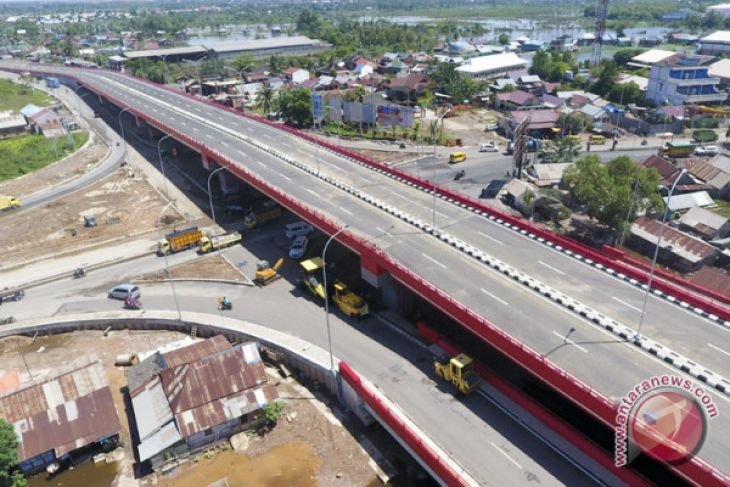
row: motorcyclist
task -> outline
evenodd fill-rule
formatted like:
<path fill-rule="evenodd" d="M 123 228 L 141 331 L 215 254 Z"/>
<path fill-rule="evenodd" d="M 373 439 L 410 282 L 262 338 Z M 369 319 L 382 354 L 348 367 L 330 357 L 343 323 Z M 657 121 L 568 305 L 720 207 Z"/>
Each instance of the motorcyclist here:
<path fill-rule="evenodd" d="M 219 304 L 219 308 L 223 310 L 230 309 L 231 309 L 231 303 L 226 296 L 222 297 L 218 299 Z"/>
<path fill-rule="evenodd" d="M 85 270 L 83 267 L 79 267 L 75 269 L 74 273 L 74 277 L 79 278 L 85 276 Z"/>

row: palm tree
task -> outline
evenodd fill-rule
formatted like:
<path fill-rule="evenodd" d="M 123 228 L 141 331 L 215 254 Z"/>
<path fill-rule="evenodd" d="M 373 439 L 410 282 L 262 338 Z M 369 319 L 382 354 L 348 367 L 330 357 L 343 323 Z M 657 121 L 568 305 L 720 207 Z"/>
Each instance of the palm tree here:
<path fill-rule="evenodd" d="M 270 113 L 274 97 L 274 92 L 273 88 L 269 85 L 264 85 L 257 94 L 257 104 L 263 111 L 265 116 Z"/>

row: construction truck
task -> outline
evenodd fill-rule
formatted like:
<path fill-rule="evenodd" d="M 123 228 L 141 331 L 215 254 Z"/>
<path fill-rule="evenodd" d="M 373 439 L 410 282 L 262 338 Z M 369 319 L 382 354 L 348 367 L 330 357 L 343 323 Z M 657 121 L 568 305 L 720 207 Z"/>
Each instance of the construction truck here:
<path fill-rule="evenodd" d="M 363 318 L 368 315 L 369 311 L 368 305 L 363 298 L 348 289 L 347 285 L 341 281 L 335 279 L 332 295 L 332 300 L 345 315 L 352 317 Z"/>
<path fill-rule="evenodd" d="M 202 231 L 195 227 L 191 227 L 183 230 L 176 230 L 166 235 L 166 237 L 158 242 L 158 255 L 165 255 L 169 253 L 175 253 L 199 245 L 200 242 L 203 236 Z"/>
<path fill-rule="evenodd" d="M 264 286 L 276 280 L 281 277 L 277 272 L 285 260 L 280 257 L 272 267 L 269 262 L 270 261 L 264 260 L 258 262 L 254 282 L 260 286 Z"/>
<path fill-rule="evenodd" d="M 687 141 L 677 141 L 673 142 L 668 142 L 660 151 L 658 155 L 671 158 L 682 157 L 688 157 L 692 155 L 695 149 L 696 145 L 691 142 Z"/>
<path fill-rule="evenodd" d="M 369 312 L 368 304 L 364 299 L 349 289 L 345 283 L 335 278 L 334 283 L 328 291 L 328 296 L 341 312 L 348 316 L 361 318 L 367 316 Z M 324 286 L 320 280 L 324 263 L 321 258 L 317 257 L 299 262 L 303 272 L 302 286 L 307 289 L 317 298 L 324 301 L 325 297 L 325 291 Z"/>
<path fill-rule="evenodd" d="M 21 206 L 21 202 L 18 198 L 11 196 L 0 196 L 0 210 L 7 210 L 14 209 Z"/>
<path fill-rule="evenodd" d="M 474 372 L 472 359 L 465 354 L 461 353 L 452 358 L 447 355 L 443 355 L 437 358 L 434 362 L 434 372 L 441 378 L 454 385 L 460 393 L 467 395 L 474 391 L 479 384 L 480 380 L 479 375 Z"/>
<path fill-rule="evenodd" d="M 244 218 L 244 223 L 249 230 L 257 226 L 278 218 L 282 215 L 282 208 L 272 201 L 268 201 L 261 206 L 255 209 L 252 209 Z"/>
<path fill-rule="evenodd" d="M 221 249 L 236 244 L 241 241 L 242 237 L 239 232 L 235 231 L 215 236 L 203 236 L 200 241 L 199 253 L 205 253 Z"/>

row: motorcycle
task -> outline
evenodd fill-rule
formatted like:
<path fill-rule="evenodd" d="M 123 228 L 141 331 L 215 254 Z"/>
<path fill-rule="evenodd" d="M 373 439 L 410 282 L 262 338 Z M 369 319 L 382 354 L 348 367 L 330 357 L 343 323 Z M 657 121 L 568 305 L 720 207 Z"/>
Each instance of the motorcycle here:
<path fill-rule="evenodd" d="M 138 310 L 142 308 L 142 305 L 141 300 L 128 297 L 124 302 L 124 309 L 134 310 Z"/>
<path fill-rule="evenodd" d="M 644 146 L 648 145 L 648 143 L 647 139 L 643 139 L 641 143 L 642 146 Z"/>
<path fill-rule="evenodd" d="M 456 181 L 462 179 L 465 175 L 465 170 L 459 170 L 455 175 L 453 179 Z"/>
<path fill-rule="evenodd" d="M 85 269 L 84 269 L 80 267 L 76 269 L 73 274 L 73 278 L 77 279 L 80 278 L 85 277 L 86 274 Z"/>
<path fill-rule="evenodd" d="M 227 298 L 223 297 L 218 299 L 218 310 L 232 310 L 232 303 Z"/>

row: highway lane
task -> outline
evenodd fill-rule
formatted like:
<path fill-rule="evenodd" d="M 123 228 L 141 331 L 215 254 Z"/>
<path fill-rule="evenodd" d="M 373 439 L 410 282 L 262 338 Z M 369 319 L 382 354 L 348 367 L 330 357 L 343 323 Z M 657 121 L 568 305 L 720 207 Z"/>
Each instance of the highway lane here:
<path fill-rule="evenodd" d="M 430 357 L 425 349 L 373 319 L 350 323 L 334 312 L 330 317 L 335 354 L 348 362 L 373 382 L 401 407 L 417 424 L 428 425 L 430 433 L 439 443 L 457 456 L 465 467 L 485 484 L 520 485 L 532 480 L 545 485 L 588 485 L 591 479 L 551 449 L 539 442 L 518 424 L 478 395 L 473 395 L 463 401 L 456 401 L 450 388 L 436 382 L 430 370 Z M 175 288 L 183 310 L 219 314 L 222 323 L 229 316 L 252 321 L 302 338 L 324 348 L 327 342 L 322 308 L 299 292 L 290 282 L 283 280 L 264 288 L 256 288 L 215 284 L 178 283 Z M 16 315 L 24 317 L 120 309 L 121 301 L 106 299 L 106 290 L 118 282 L 128 280 L 142 272 L 150 272 L 164 268 L 164 260 L 153 255 L 110 267 L 79 280 L 62 280 L 29 290 L 24 301 L 8 304 Z M 145 309 L 176 309 L 168 284 L 141 284 Z M 215 296 L 226 295 L 232 299 L 235 308 L 232 313 L 217 312 Z M 175 262 L 190 259 L 189 252 L 171 256 Z M 236 261 L 241 259 L 234 248 L 223 251 Z M 262 244 L 271 245 L 270 240 L 260 235 L 256 237 Z M 29 365 L 33 368 L 32 357 L 28 357 Z M 249 256 L 249 262 L 256 260 Z"/>
<path fill-rule="evenodd" d="M 449 273 L 443 273 L 443 269 L 440 269 L 440 275 L 435 276 L 439 279 L 433 282 L 439 282 L 440 286 L 454 295 L 464 298 L 473 300 L 474 296 L 468 295 L 464 296 L 463 294 L 459 294 L 463 292 L 463 283 L 465 279 L 468 282 L 483 282 L 479 279 L 483 279 L 484 272 L 480 270 L 478 273 L 478 278 L 475 279 L 475 277 L 473 269 L 467 269 L 465 273 L 457 273 L 452 271 L 451 269 Z M 594 385 L 599 384 L 601 389 L 605 388 L 608 389 L 612 388 L 615 382 L 615 378 L 605 377 L 595 377 L 592 379 L 597 379 L 598 382 L 589 380 L 587 382 Z M 525 342 L 530 344 L 534 348 L 539 348 L 534 345 L 537 343 L 542 344 L 547 343 L 549 344 L 554 342 L 553 338 L 553 342 L 542 340 L 543 336 L 539 337 L 535 337 L 531 335 L 525 339 Z M 527 322 L 520 320 L 514 325 L 516 326 L 524 328 L 529 328 L 529 324 L 535 322 L 535 316 L 532 316 Z M 209 137 L 212 140 L 225 142 L 230 145 L 236 145 L 239 143 L 234 140 L 230 140 L 230 142 L 226 142 L 226 137 L 218 134 L 217 133 L 215 138 Z M 446 286 L 442 285 L 442 284 L 439 280 L 444 280 L 444 275 L 447 274 L 451 277 L 452 276 L 459 276 L 459 278 L 454 280 L 458 282 L 448 282 Z M 577 362 L 572 364 L 573 365 L 565 368 L 574 372 L 577 370 L 584 369 L 587 367 L 580 367 L 580 361 Z M 543 321 L 556 323 L 564 320 L 553 318 L 546 318 L 542 313 L 538 315 Z M 189 121 L 187 123 L 192 125 L 196 128 L 201 132 L 206 133 L 210 136 L 210 129 L 204 126 L 203 125 L 202 129 Z M 533 296 L 525 301 L 521 300 L 517 301 L 521 303 L 528 303 L 529 301 L 529 306 L 535 306 L 535 296 Z M 304 195 L 301 196 L 297 195 L 299 197 L 304 201 L 309 202 L 309 204 L 313 204 L 311 199 L 316 196 L 308 195 L 310 196 Z M 437 252 L 444 252 L 444 256 L 445 254 L 451 255 L 455 252 L 449 248 L 441 248 Z M 418 269 L 420 273 L 424 274 L 418 266 L 425 264 L 422 262 L 415 262 L 412 267 L 413 268 Z M 385 178 L 382 178 L 379 185 L 376 181 L 373 184 L 378 187 L 382 187 L 386 185 Z M 632 358 L 629 362 L 638 363 L 642 361 L 636 359 L 636 355 L 641 355 L 634 352 Z M 530 249 L 532 256 L 531 254 L 531 259 L 522 259 L 525 260 L 534 260 L 534 254 L 533 250 L 536 248 L 541 248 L 538 246 L 534 246 Z M 407 262 L 402 255 L 394 254 L 398 259 L 402 261 Z M 454 209 L 448 205 L 444 204 L 445 211 L 451 211 Z M 618 354 L 612 353 L 608 354 L 615 363 L 616 355 Z M 652 367 L 647 368 L 642 371 L 649 372 L 646 376 L 652 375 L 651 371 Z M 203 114 L 203 108 L 196 107 L 196 111 Z M 267 167 L 270 163 L 274 167 L 274 160 L 267 160 Z M 509 315 L 506 319 L 514 321 L 514 316 Z M 459 215 L 463 217 L 465 214 L 463 210 L 459 210 Z M 505 323 L 498 321 L 497 323 L 501 326 L 505 327 Z M 401 186 L 400 189 L 405 192 L 408 189 Z M 379 217 L 378 219 L 382 219 L 384 217 L 381 211 Z M 279 133 L 278 136 L 282 138 L 288 137 Z M 485 244 L 479 244 L 478 247 L 485 248 Z M 618 357 L 624 358 L 624 353 L 620 353 Z M 595 363 L 594 357 L 591 357 L 591 363 Z M 354 172 L 351 163 L 350 166 L 350 170 Z M 484 249 L 491 253 L 492 249 Z M 157 108 L 162 112 L 165 109 L 161 108 Z M 210 110 L 214 110 L 212 108 L 204 107 Z M 490 314 L 485 313 L 486 316 L 490 317 Z M 312 188 L 314 183 L 311 183 L 310 188 Z M 318 191 L 312 189 L 313 192 L 317 193 Z M 224 146 L 221 150 L 225 151 Z M 233 155 L 234 160 L 237 156 Z M 448 230 L 453 233 L 451 228 Z M 473 267 L 472 263 L 471 265 L 467 267 Z M 333 159 L 339 160 L 339 158 L 335 158 Z M 348 208 L 352 208 L 352 206 L 348 206 Z M 424 240 L 428 240 L 427 236 Z M 433 245 L 432 241 L 429 245 Z M 441 245 L 441 247 L 445 247 L 447 246 Z M 603 370 L 611 370 L 610 368 Z M 407 251 L 410 251 L 410 245 L 409 248 Z M 549 335 L 554 335 L 550 332 Z M 515 335 L 519 336 L 516 332 Z M 399 203 L 398 206 L 402 206 Z M 452 257 L 448 258 L 452 260 Z M 527 272 L 531 274 L 533 272 Z M 511 332 L 513 330 L 507 330 Z M 315 204 L 312 206 L 317 206 Z M 448 262 L 451 263 L 451 260 Z M 586 284 L 580 283 L 584 285 Z M 470 305 L 473 303 L 469 303 Z M 592 331 L 596 331 L 595 329 Z M 644 359 L 642 356 L 642 360 Z M 600 376 L 600 372 L 598 375 Z M 609 280 L 613 281 L 612 279 Z M 631 386 L 627 387 L 630 388 Z M 358 213 L 359 216 L 359 210 Z"/>
<path fill-rule="evenodd" d="M 643 303 L 644 292 L 608 275 L 551 249 L 528 240 L 523 236 L 488 220 L 437 199 L 435 207 L 436 224 L 453 235 L 489 253 L 493 256 L 571 296 L 626 325 L 635 328 L 638 323 L 637 311 Z M 431 222 L 433 198 L 426 193 L 406 188 L 373 171 L 362 168 L 322 150 L 313 151 L 311 144 L 256 123 L 255 128 L 261 130 L 261 139 L 265 144 L 278 147 L 284 153 L 296 153 L 299 161 L 320 169 L 323 174 L 334 174 L 340 180 L 363 190 L 381 199 L 394 201 L 395 205 L 427 222 Z M 707 343 L 722 343 L 728 339 L 728 330 L 685 310 L 675 311 L 675 307 L 652 295 L 646 321 L 645 334 L 683 355 L 692 358 L 701 351 L 702 360 L 694 359 L 720 375 L 730 376 L 730 365 L 723 347 L 709 347 Z M 227 142 L 203 126 L 189 121 L 182 126 L 178 116 L 163 108 L 156 108 L 153 112 L 184 129 L 189 126 L 211 146 L 237 160 L 252 154 L 254 162 L 261 164 L 269 155 L 255 151 L 235 140 Z M 221 123 L 248 136 L 252 122 L 209 107 L 196 107 L 195 113 Z M 291 181 L 292 168 L 283 168 L 285 181 L 279 181 L 280 187 L 287 187 Z M 136 81 L 135 89 L 153 94 L 155 88 Z M 125 90 L 118 86 L 109 86 L 114 92 L 121 95 Z M 167 101 L 172 103 L 178 95 L 167 93 Z M 531 258 L 524 258 L 523 248 L 530 248 Z M 310 177 L 301 172 L 302 181 Z M 130 102 L 134 98 L 126 92 Z M 261 169 L 253 166 L 254 173 Z"/>
<path fill-rule="evenodd" d="M 484 218 L 437 199 L 436 204 L 436 224 L 440 228 L 541 281 L 631 328 L 638 327 L 638 312 L 643 303 L 644 291 L 557 252 L 546 246 L 539 245 L 514 232 Z M 323 173 L 334 173 L 337 178 L 384 200 L 390 200 L 397 206 L 427 222 L 431 222 L 433 198 L 424 192 L 405 187 L 378 173 L 355 165 L 324 150 L 316 150 L 308 143 L 264 125 L 204 105 L 194 107 L 193 112 L 250 136 L 255 132 L 264 144 L 277 148 L 285 153 L 296 153 L 298 160 L 320 168 Z M 721 375 L 730 377 L 730 366 L 725 347 L 707 345 L 727 342 L 729 330 L 652 295 L 649 299 L 643 334 L 690 358 Z M 144 93 L 157 94 L 160 89 L 134 79 L 130 85 Z M 209 145 L 216 146 L 216 139 L 202 127 L 196 127 Z M 179 101 L 180 95 L 168 92 L 160 95 L 159 99 L 172 103 Z M 230 152 L 231 142 L 215 147 L 223 153 Z M 530 248 L 530 258 L 523 257 L 525 248 Z M 239 157 L 248 150 L 236 149 Z M 160 110 L 156 114 L 161 116 L 167 112 Z M 598 152 L 604 158 L 607 152 Z M 114 75 L 104 74 L 112 80 Z M 422 175 L 429 176 L 427 169 Z M 440 173 L 450 171 L 448 167 Z"/>

